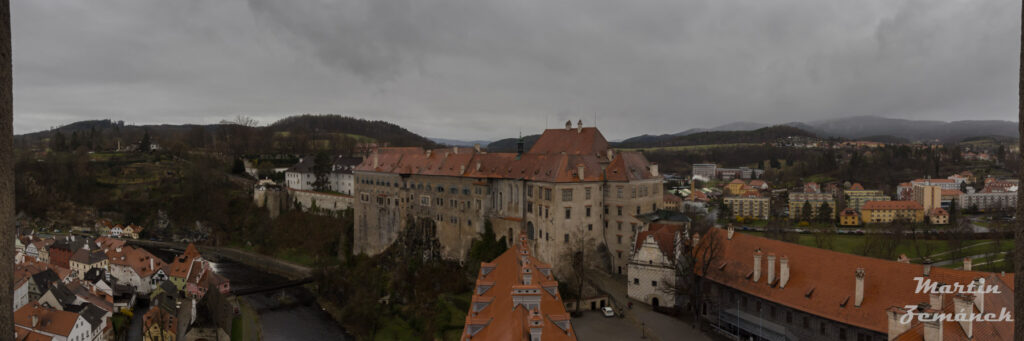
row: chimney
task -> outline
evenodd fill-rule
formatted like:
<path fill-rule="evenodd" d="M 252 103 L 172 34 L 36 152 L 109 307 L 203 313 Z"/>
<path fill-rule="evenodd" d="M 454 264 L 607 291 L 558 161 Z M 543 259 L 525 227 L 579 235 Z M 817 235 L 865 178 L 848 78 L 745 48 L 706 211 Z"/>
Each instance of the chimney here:
<path fill-rule="evenodd" d="M 426 157 L 429 158 L 431 156 L 432 152 L 432 150 L 428 149 L 426 151 Z"/>
<path fill-rule="evenodd" d="M 773 253 L 769 253 L 767 256 L 767 285 L 771 286 L 775 279 L 775 263 L 776 255 Z"/>
<path fill-rule="evenodd" d="M 474 144 L 474 148 L 475 152 L 481 152 L 481 147 L 479 143 L 475 143 L 477 144 Z"/>
<path fill-rule="evenodd" d="M 932 262 L 929 258 L 925 258 L 922 263 L 923 265 L 923 276 L 925 277 L 929 277 L 932 264 Z"/>
<path fill-rule="evenodd" d="M 888 326 L 888 340 L 891 341 L 911 328 L 911 323 L 903 323 L 900 321 L 902 316 L 906 314 L 906 310 L 900 307 L 893 306 L 887 310 Z"/>
<path fill-rule="evenodd" d="M 938 283 L 936 288 L 941 292 L 935 293 L 936 292 L 929 293 L 929 305 L 937 309 L 942 309 L 943 294 L 941 293 L 942 289 L 947 285 L 943 283 Z"/>
<path fill-rule="evenodd" d="M 571 120 L 568 120 L 565 125 L 565 129 L 567 130 L 571 130 Z"/>
<path fill-rule="evenodd" d="M 789 277 L 789 270 L 788 257 L 782 256 L 779 261 L 780 265 L 780 270 L 779 274 L 780 280 L 779 287 L 780 289 L 785 287 L 788 281 Z"/>
<path fill-rule="evenodd" d="M 375 152 L 373 160 L 373 168 L 377 168 L 379 165 L 379 157 Z"/>
<path fill-rule="evenodd" d="M 758 282 L 760 278 L 761 270 L 761 262 L 763 254 L 760 249 L 756 249 L 753 254 L 753 275 L 752 279 L 754 282 Z"/>
<path fill-rule="evenodd" d="M 477 162 L 476 165 L 476 171 L 480 171 L 481 167 L 481 163 L 479 162 Z"/>
<path fill-rule="evenodd" d="M 732 239 L 735 232 L 735 228 L 730 224 L 727 228 L 727 240 L 731 240 Z"/>
<path fill-rule="evenodd" d="M 957 320 L 969 340 L 973 337 L 973 331 L 972 318 L 969 318 L 974 312 L 973 307 L 975 296 L 969 293 L 955 294 L 954 301 L 955 306 L 954 309 L 956 315 L 965 314 L 961 316 L 969 317 Z"/>
<path fill-rule="evenodd" d="M 122 248 L 120 247 L 118 247 L 115 249 L 117 253 L 121 253 L 122 252 Z"/>
<path fill-rule="evenodd" d="M 584 177 L 584 167 L 582 164 L 578 164 L 580 165 L 577 165 L 577 169 L 578 179 L 581 181 L 583 181 Z"/>
<path fill-rule="evenodd" d="M 653 177 L 654 176 L 658 176 L 659 174 L 659 168 L 657 164 L 650 164 L 649 166 L 649 170 Z"/>
<path fill-rule="evenodd" d="M 855 271 L 855 276 L 856 280 L 855 287 L 855 306 L 860 307 L 863 301 L 864 295 L 864 284 L 865 270 L 862 268 L 857 268 Z"/>
<path fill-rule="evenodd" d="M 614 155 L 614 151 L 611 149 L 609 149 L 606 151 L 607 157 L 609 161 L 613 159 Z"/>
<path fill-rule="evenodd" d="M 968 271 L 972 271 L 972 261 L 970 257 L 965 257 L 963 260 L 963 270 Z"/>
<path fill-rule="evenodd" d="M 974 303 L 977 307 L 980 313 L 985 314 L 984 305 L 985 282 L 984 278 L 979 278 L 974 281 L 975 293 Z"/>
<path fill-rule="evenodd" d="M 464 165 L 460 165 L 460 175 L 461 175 L 465 174 L 466 168 L 466 166 Z"/>
<path fill-rule="evenodd" d="M 582 124 L 583 124 L 582 120 L 579 120 L 577 124 L 577 132 L 580 133 L 581 133 L 583 127 Z"/>
<path fill-rule="evenodd" d="M 32 315 L 31 316 L 31 322 L 32 328 L 36 328 L 38 325 L 38 316 L 34 314 Z"/>
<path fill-rule="evenodd" d="M 922 318 L 924 326 L 924 341 L 942 341 L 943 337 L 943 326 L 942 328 L 943 321 L 936 316 L 941 312 L 933 309 L 930 309 L 925 312 L 927 316 Z"/>
<path fill-rule="evenodd" d="M 155 270 L 155 262 L 153 258 L 152 257 L 148 260 L 150 261 L 150 266 L 151 270 Z"/>
<path fill-rule="evenodd" d="M 452 153 L 457 155 L 458 153 L 458 146 L 453 146 L 452 149 Z"/>

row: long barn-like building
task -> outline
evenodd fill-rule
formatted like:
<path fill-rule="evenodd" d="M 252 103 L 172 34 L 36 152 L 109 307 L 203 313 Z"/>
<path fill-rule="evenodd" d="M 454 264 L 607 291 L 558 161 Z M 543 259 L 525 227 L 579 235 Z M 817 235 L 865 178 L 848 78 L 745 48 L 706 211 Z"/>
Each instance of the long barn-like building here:
<path fill-rule="evenodd" d="M 568 245 L 579 236 L 592 240 L 599 250 L 607 250 L 601 262 L 610 272 L 625 273 L 634 233 L 644 224 L 636 216 L 657 210 L 662 205 L 663 191 L 657 165 L 651 164 L 640 152 L 615 152 L 597 128 L 567 123 L 565 129 L 547 129 L 529 151 L 524 151 L 521 139 L 516 153 L 490 153 L 474 148 L 423 149 L 419 148 L 378 148 L 354 169 L 355 218 L 354 249 L 356 253 L 378 254 L 393 243 L 409 217 L 427 217 L 435 219 L 444 257 L 463 260 L 471 243 L 484 229 L 485 220 L 491 220 L 497 236 L 505 236 L 510 243 L 522 232 L 539 259 L 558 265 Z"/>

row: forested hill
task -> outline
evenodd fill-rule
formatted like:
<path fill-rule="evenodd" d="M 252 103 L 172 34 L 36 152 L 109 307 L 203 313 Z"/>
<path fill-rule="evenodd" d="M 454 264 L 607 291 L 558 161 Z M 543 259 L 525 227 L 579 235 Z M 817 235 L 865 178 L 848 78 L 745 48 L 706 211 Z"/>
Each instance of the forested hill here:
<path fill-rule="evenodd" d="M 393 146 L 415 146 L 432 147 L 437 145 L 430 140 L 389 122 L 368 120 L 337 115 L 299 115 L 285 118 L 265 126 L 258 126 L 255 121 L 241 119 L 216 124 L 148 125 L 129 125 L 122 121 L 100 120 L 81 121 L 53 129 L 15 136 L 16 147 L 27 149 L 73 150 L 83 147 L 95 151 L 110 150 L 138 143 L 148 134 L 152 142 L 166 149 L 200 149 L 221 151 L 233 154 L 279 153 L 304 154 L 322 150 L 335 151 L 341 153 L 352 153 L 357 145 L 365 143 Z"/>
<path fill-rule="evenodd" d="M 698 145 L 749 143 L 758 143 L 773 142 L 778 139 L 792 136 L 807 137 L 817 137 L 812 133 L 796 127 L 779 125 L 747 131 L 716 131 L 700 132 L 682 136 L 674 135 L 662 135 L 658 136 L 646 135 L 631 138 L 618 143 L 615 147 L 626 148 L 643 148 Z"/>

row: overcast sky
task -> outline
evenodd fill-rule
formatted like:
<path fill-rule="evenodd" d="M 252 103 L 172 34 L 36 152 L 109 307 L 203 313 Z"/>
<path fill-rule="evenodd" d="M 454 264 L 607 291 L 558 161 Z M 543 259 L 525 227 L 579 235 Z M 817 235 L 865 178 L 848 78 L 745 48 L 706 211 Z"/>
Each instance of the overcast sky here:
<path fill-rule="evenodd" d="M 242 114 L 266 123 L 297 113 L 332 113 L 390 121 L 425 136 L 464 139 L 493 139 L 527 133 L 581 119 L 590 126 L 594 118 L 609 140 L 649 133 L 667 133 L 740 121 L 775 123 L 867 115 L 920 119 L 1016 119 L 1021 1 L 1017 0 L 742 0 L 542 0 L 349 0 L 345 1 L 197 0 L 17 0 L 12 2 L 16 134 L 36 131 L 81 120 L 109 118 L 134 123 L 213 123 Z"/>

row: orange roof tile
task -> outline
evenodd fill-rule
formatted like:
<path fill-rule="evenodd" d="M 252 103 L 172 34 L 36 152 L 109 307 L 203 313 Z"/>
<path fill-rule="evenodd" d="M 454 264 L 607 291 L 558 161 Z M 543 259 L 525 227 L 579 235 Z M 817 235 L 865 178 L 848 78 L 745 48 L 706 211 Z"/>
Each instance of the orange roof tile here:
<path fill-rule="evenodd" d="M 640 232 L 637 236 L 636 242 L 634 248 L 634 252 L 640 249 L 648 236 L 652 236 L 664 255 L 674 260 L 675 250 L 675 239 L 677 234 L 683 226 L 678 224 L 651 223 L 648 229 Z"/>
<path fill-rule="evenodd" d="M 520 242 L 490 263 L 481 263 L 481 269 L 477 279 L 477 284 L 465 322 L 462 340 L 480 340 L 519 341 L 529 339 L 530 331 L 530 311 L 525 306 L 514 304 L 515 297 L 526 297 L 539 296 L 538 316 L 542 318 L 541 328 L 543 340 L 576 340 L 575 331 L 570 323 L 554 278 L 550 273 L 550 266 L 541 262 L 531 255 L 525 240 L 525 236 L 521 236 Z M 513 293 L 513 290 L 535 290 L 535 292 L 527 292 Z M 530 284 L 523 284 L 527 275 L 531 277 Z"/>
<path fill-rule="evenodd" d="M 736 231 L 730 241 L 722 229 L 714 229 L 700 238 L 700 244 L 718 243 L 721 251 L 705 275 L 707 279 L 782 305 L 835 321 L 887 334 L 887 309 L 893 306 L 902 306 L 929 301 L 928 294 L 915 294 L 917 282 L 912 278 L 923 276 L 924 265 L 898 262 L 843 253 L 754 236 Z M 755 282 L 747 276 L 753 271 L 753 255 L 755 251 L 787 258 L 790 271 L 789 281 L 783 289 L 777 281 L 770 286 L 765 279 L 766 270 L 762 269 L 761 281 Z M 964 271 L 932 266 L 928 279 L 948 284 L 958 283 L 966 285 L 978 278 L 986 278 L 987 283 L 997 280 L 1009 284 L 1005 287 L 1012 290 L 1013 274 L 1001 275 L 975 271 Z M 852 302 L 855 291 L 855 271 L 858 267 L 865 270 L 863 303 L 857 308 Z M 762 267 L 767 268 L 767 262 L 762 262 Z M 813 295 L 807 295 L 813 289 Z"/>
<path fill-rule="evenodd" d="M 862 212 L 864 210 L 923 210 L 923 206 L 919 203 L 915 201 L 866 201 L 861 208 Z"/>
<path fill-rule="evenodd" d="M 41 305 L 38 302 L 34 301 L 23 306 L 14 313 L 14 323 L 25 328 L 33 328 L 32 319 L 33 315 L 37 317 L 37 323 L 34 328 L 36 330 L 65 337 L 69 336 L 80 316 L 76 313 L 48 308 Z"/>

